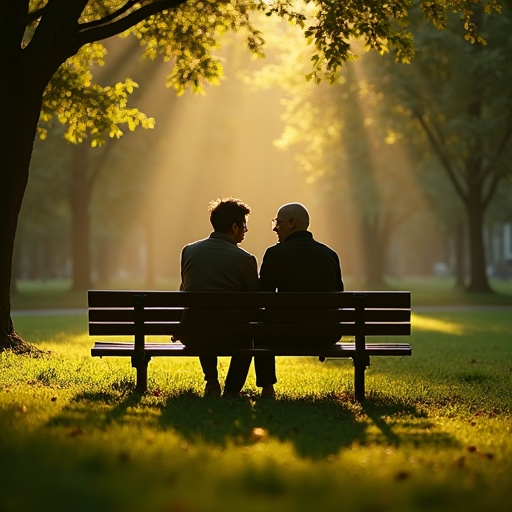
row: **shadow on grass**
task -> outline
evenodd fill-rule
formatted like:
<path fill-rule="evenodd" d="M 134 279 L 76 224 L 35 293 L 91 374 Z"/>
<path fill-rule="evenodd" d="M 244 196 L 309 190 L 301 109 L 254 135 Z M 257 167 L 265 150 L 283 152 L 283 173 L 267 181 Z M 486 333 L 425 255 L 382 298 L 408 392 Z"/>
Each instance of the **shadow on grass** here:
<path fill-rule="evenodd" d="M 142 396 L 127 394 L 120 396 L 113 393 L 81 393 L 52 420 L 52 424 L 76 429 L 77 424 L 83 424 L 85 428 L 107 428 L 114 425 L 124 425 L 137 422 L 138 427 L 176 432 L 189 444 L 205 444 L 224 448 L 230 446 L 246 446 L 265 440 L 276 440 L 290 445 L 299 456 L 314 459 L 324 459 L 352 445 L 385 446 L 445 446 L 456 445 L 455 440 L 446 433 L 436 432 L 432 421 L 413 405 L 385 397 L 373 396 L 362 404 L 357 403 L 351 395 L 289 399 L 270 401 L 245 398 L 233 399 L 221 399 L 203 398 L 191 391 L 184 391 L 170 396 Z"/>

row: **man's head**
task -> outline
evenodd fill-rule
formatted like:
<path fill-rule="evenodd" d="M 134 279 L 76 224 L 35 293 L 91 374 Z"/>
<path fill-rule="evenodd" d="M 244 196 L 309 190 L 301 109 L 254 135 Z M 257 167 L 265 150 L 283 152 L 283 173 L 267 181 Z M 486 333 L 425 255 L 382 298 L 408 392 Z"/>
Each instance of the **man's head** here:
<path fill-rule="evenodd" d="M 277 234 L 279 242 L 282 242 L 291 234 L 298 231 L 306 231 L 309 226 L 309 214 L 306 208 L 301 203 L 289 203 L 280 207 L 277 213 L 276 219 L 273 220 L 273 229 Z"/>
<path fill-rule="evenodd" d="M 232 238 L 235 243 L 241 243 L 245 237 L 245 233 L 248 231 L 247 224 L 247 217 L 251 211 L 249 206 L 238 199 L 231 198 L 225 199 L 218 199 L 211 201 L 209 205 L 210 221 L 214 230 L 226 234 Z"/>

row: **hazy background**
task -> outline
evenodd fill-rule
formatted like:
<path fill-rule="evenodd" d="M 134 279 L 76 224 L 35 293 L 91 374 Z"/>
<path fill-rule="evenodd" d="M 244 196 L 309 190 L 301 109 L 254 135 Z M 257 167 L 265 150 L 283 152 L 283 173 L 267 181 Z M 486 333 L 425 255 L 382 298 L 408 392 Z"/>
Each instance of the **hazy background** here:
<path fill-rule="evenodd" d="M 130 102 L 157 122 L 155 129 L 129 132 L 119 140 L 108 140 L 104 147 L 91 149 L 87 141 L 78 148 L 62 140 L 62 131 L 55 127 L 44 142 L 36 141 L 30 179 L 17 233 L 14 268 L 16 279 L 70 278 L 73 266 L 71 246 L 73 237 L 86 243 L 78 252 L 90 254 L 90 283 L 83 286 L 158 285 L 172 288 L 179 285 L 180 255 L 183 246 L 198 239 L 207 237 L 211 231 L 207 210 L 210 200 L 220 197 L 236 196 L 250 205 L 249 231 L 241 247 L 255 255 L 260 262 L 265 249 L 277 241 L 270 222 L 282 204 L 296 200 L 307 206 L 311 217 L 311 230 L 316 238 L 334 248 L 339 253 L 344 276 L 361 277 L 363 246 L 359 229 L 359 211 L 372 205 L 372 194 L 365 196 L 351 209 L 344 208 L 343 189 L 354 185 L 349 178 L 336 194 L 332 193 L 333 183 L 324 180 L 308 183 L 295 158 L 295 149 L 279 150 L 274 143 L 283 133 L 283 92 L 276 88 L 262 90 L 243 82 L 243 76 L 274 61 L 275 48 L 267 47 L 267 59 L 254 61 L 236 39 L 220 51 L 225 68 L 225 77 L 220 86 L 209 86 L 205 96 L 188 93 L 180 97 L 165 87 L 165 76 L 170 66 L 139 60 L 137 43 L 118 40 L 108 41 L 107 65 L 94 73 L 101 84 L 114 83 L 129 76 L 141 85 Z M 439 216 L 423 197 L 422 185 L 415 180 L 413 173 L 415 164 L 397 152 L 370 156 L 376 161 L 372 185 L 383 197 L 385 188 L 391 182 L 395 188 L 391 200 L 409 197 L 416 202 L 406 220 L 393 230 L 391 242 L 385 254 L 376 254 L 384 262 L 385 274 L 396 277 L 415 275 L 429 276 L 452 273 L 455 239 Z M 78 168 L 81 161 L 85 169 L 99 169 L 87 210 L 90 227 L 72 221 L 69 194 L 72 171 Z M 444 202 L 457 211 L 459 201 L 453 195 Z M 369 140 L 378 138 L 368 126 L 365 135 Z M 362 71 L 352 64 L 355 74 L 364 78 Z M 489 236 L 489 252 L 492 257 L 493 242 Z M 497 247 L 498 258 L 502 258 L 502 247 Z M 392 174 L 397 169 L 404 172 L 400 175 Z M 352 177 L 358 177 L 357 165 Z"/>

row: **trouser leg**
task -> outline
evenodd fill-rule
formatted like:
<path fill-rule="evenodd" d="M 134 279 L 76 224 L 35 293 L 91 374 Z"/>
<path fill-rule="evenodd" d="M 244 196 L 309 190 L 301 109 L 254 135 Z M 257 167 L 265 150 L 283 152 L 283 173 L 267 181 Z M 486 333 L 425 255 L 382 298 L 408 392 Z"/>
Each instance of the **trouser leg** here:
<path fill-rule="evenodd" d="M 203 370 L 204 374 L 204 381 L 214 381 L 218 380 L 217 361 L 217 356 L 200 356 L 199 358 L 201 366 Z"/>
<path fill-rule="evenodd" d="M 224 392 L 228 394 L 238 394 L 243 387 L 247 377 L 252 358 L 251 356 L 232 356 L 225 382 Z"/>
<path fill-rule="evenodd" d="M 262 387 L 270 385 L 277 383 L 275 363 L 275 357 L 267 355 L 258 355 L 254 356 L 256 379 L 256 384 L 258 387 Z"/>

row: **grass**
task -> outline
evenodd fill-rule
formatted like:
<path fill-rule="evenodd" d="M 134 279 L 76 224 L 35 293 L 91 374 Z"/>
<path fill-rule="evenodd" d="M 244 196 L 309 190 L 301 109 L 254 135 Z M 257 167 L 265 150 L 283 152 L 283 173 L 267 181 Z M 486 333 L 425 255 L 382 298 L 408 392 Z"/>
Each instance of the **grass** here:
<path fill-rule="evenodd" d="M 36 359 L 6 353 L 0 354 L 0 511 L 72 511 L 223 512 L 389 511 L 510 511 L 509 487 L 512 482 L 512 316 L 505 310 L 422 313 L 413 315 L 412 358 L 376 358 L 367 372 L 368 399 L 361 405 L 352 399 L 353 370 L 349 361 L 328 361 L 322 364 L 313 358 L 278 358 L 277 401 L 271 402 L 253 399 L 227 400 L 202 398 L 203 381 L 198 361 L 191 359 L 154 359 L 149 366 L 149 392 L 141 398 L 132 395 L 134 378 L 128 359 L 92 359 L 88 353 L 93 341 L 86 335 L 86 316 L 23 316 L 15 319 L 18 331 L 26 338 L 52 354 Z M 257 395 L 252 370 L 246 386 L 251 397 Z M 220 358 L 221 374 L 225 375 L 228 360 Z"/>
<path fill-rule="evenodd" d="M 512 280 L 491 280 L 491 285 L 495 293 L 467 293 L 454 287 L 454 282 L 452 278 L 416 278 L 398 279 L 388 279 L 389 288 L 399 290 L 411 290 L 413 299 L 413 305 L 512 305 Z M 87 308 L 87 295 L 85 291 L 71 290 L 69 280 L 54 280 L 49 282 L 22 281 L 18 282 L 18 293 L 12 295 L 12 306 L 14 310 L 73 308 Z M 108 289 L 146 289 L 145 285 L 141 282 L 117 282 L 104 287 Z M 158 282 L 156 289 L 178 290 L 179 282 L 168 280 Z M 345 283 L 347 290 L 360 289 L 360 284 L 347 279 Z"/>

